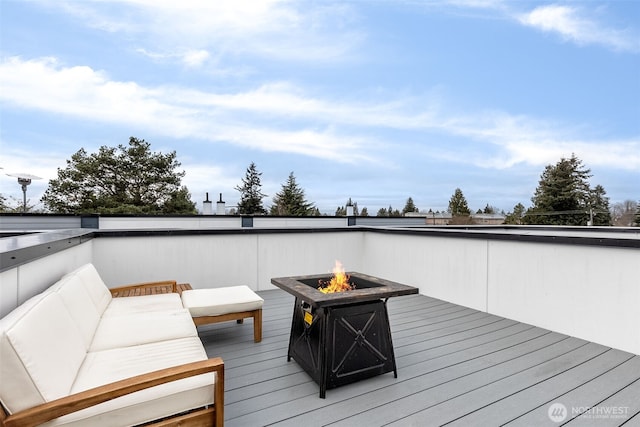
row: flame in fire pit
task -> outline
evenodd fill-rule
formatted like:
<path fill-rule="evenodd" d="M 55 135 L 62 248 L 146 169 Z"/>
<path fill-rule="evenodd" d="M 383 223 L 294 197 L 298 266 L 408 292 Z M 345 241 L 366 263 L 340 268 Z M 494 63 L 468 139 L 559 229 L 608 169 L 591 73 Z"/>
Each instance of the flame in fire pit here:
<path fill-rule="evenodd" d="M 346 274 L 342 265 L 339 261 L 336 261 L 335 265 L 333 269 L 333 275 L 330 281 L 326 281 L 320 280 L 318 290 L 323 293 L 330 293 L 343 292 L 355 289 L 355 285 L 349 283 L 350 277 L 348 274 Z"/>

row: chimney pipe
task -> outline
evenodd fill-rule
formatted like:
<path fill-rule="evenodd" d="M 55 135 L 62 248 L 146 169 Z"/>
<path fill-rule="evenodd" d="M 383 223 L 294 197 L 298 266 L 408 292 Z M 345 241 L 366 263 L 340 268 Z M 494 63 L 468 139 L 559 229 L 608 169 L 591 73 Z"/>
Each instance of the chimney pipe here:
<path fill-rule="evenodd" d="M 209 199 L 209 195 L 207 191 L 206 195 L 206 199 L 207 200 L 203 201 L 203 215 L 211 215 L 213 214 L 212 209 L 212 203 Z"/>
<path fill-rule="evenodd" d="M 222 193 L 219 193 L 219 200 L 216 204 L 216 215 L 224 215 L 226 214 L 225 203 L 222 199 Z"/>

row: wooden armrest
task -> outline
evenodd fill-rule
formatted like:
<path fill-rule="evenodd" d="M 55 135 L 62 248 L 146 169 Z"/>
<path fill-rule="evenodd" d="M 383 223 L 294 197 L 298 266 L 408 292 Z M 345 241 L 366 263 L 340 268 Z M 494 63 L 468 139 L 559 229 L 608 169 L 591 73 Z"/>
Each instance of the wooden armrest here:
<path fill-rule="evenodd" d="M 173 280 L 166 280 L 162 281 L 146 282 L 126 285 L 109 289 L 112 295 L 114 295 L 117 293 L 137 289 L 149 288 L 163 286 L 171 286 L 172 292 L 175 293 L 177 292 L 177 281 Z"/>
<path fill-rule="evenodd" d="M 216 372 L 214 398 L 215 412 L 216 419 L 221 420 L 223 411 L 224 387 L 224 361 L 220 358 L 212 358 L 206 360 L 184 364 L 136 376 L 74 394 L 18 412 L 7 417 L 2 424 L 7 427 L 26 427 L 35 426 L 59 417 L 138 391 L 177 380 L 210 372 Z M 215 425 L 223 425 L 220 421 Z"/>

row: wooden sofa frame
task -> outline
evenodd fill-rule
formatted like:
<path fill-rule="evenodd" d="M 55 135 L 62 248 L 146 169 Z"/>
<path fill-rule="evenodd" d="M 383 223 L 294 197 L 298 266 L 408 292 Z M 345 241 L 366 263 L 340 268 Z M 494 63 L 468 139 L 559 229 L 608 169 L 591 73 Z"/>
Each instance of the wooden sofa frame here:
<path fill-rule="evenodd" d="M 197 409 L 151 422 L 145 425 L 161 427 L 179 426 L 203 427 L 207 426 L 223 427 L 224 421 L 224 361 L 219 357 L 175 366 L 132 377 L 74 394 L 23 410 L 9 415 L 0 404 L 0 427 L 29 427 L 36 426 L 54 419 L 125 395 L 166 383 L 190 377 L 212 372 L 216 374 L 214 386 L 214 402 L 212 406 Z M 111 289 L 112 295 L 118 296 L 121 292 L 126 292 L 130 295 L 145 295 L 164 292 L 153 292 L 167 286 L 171 288 L 173 292 L 178 292 L 178 286 L 176 281 L 160 281 L 134 284 Z"/>
<path fill-rule="evenodd" d="M 179 284 L 173 280 L 166 280 L 168 281 L 148 282 L 123 286 L 111 289 L 112 296 L 116 297 L 125 296 L 133 296 L 172 292 L 181 294 L 182 290 L 192 290 L 191 284 L 183 283 Z M 246 311 L 213 316 L 207 316 L 193 317 L 194 324 L 197 326 L 234 320 L 241 324 L 245 318 L 253 318 L 254 332 L 254 342 L 259 343 L 262 339 L 262 309 Z"/>
<path fill-rule="evenodd" d="M 197 409 L 185 414 L 180 414 L 175 417 L 162 419 L 147 425 L 160 426 L 170 426 L 174 425 L 187 426 L 223 426 L 224 415 L 223 411 L 224 393 L 224 364 L 221 358 L 212 358 L 207 360 L 189 363 L 136 376 L 71 395 L 9 415 L 2 409 L 0 413 L 0 418 L 3 427 L 28 427 L 35 426 L 54 419 L 107 401 L 128 394 L 165 383 L 211 372 L 216 372 L 213 407 Z"/>

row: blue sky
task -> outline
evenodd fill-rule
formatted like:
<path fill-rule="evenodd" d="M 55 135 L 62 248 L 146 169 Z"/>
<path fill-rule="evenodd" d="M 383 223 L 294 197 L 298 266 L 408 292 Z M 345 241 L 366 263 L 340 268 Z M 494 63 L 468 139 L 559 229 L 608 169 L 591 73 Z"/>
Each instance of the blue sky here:
<path fill-rule="evenodd" d="M 303 1 L 228 2 L 156 0 L 86 1 L 0 0 L 0 167 L 0 192 L 21 199 L 20 186 L 4 173 L 29 173 L 43 177 L 29 186 L 28 197 L 35 204 L 59 169 L 81 147 L 93 153 L 102 145 L 126 144 L 131 135 L 149 141 L 154 151 L 176 151 L 186 175 L 183 181 L 200 207 L 206 191 L 214 201 L 221 192 L 229 207 L 238 203 L 237 186 L 252 160 L 261 173 L 266 207 L 292 171 L 311 202 L 330 215 L 350 197 L 372 214 L 382 207 L 402 208 L 409 196 L 421 210 L 445 210 L 456 187 L 461 189 L 473 211 L 488 204 L 508 212 L 518 203 L 528 206 L 545 166 L 575 153 L 592 172 L 591 185 L 603 185 L 612 203 L 640 199 L 640 1 L 596 1 L 544 2 L 483 0 Z"/>

